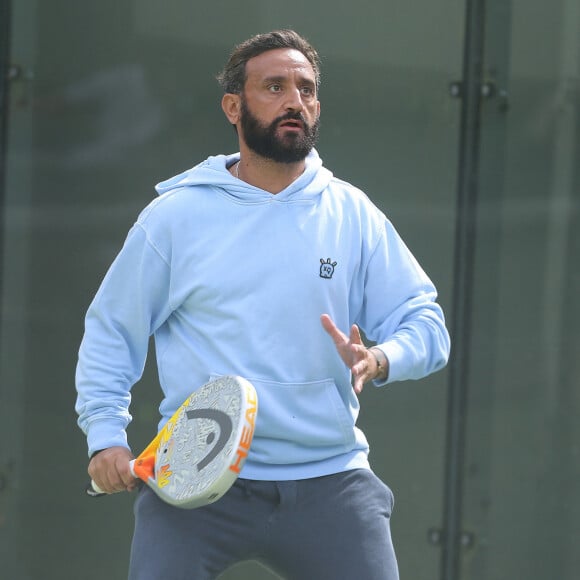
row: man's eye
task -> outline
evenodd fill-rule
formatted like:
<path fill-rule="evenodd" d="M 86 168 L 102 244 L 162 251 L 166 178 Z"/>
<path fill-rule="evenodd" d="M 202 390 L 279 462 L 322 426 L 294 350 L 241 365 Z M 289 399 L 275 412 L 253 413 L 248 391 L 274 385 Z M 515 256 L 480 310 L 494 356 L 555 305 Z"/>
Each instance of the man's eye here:
<path fill-rule="evenodd" d="M 272 92 L 278 92 L 281 90 L 281 86 L 277 84 L 273 84 L 275 85 L 270 85 L 269 89 L 271 93 Z"/>
<path fill-rule="evenodd" d="M 313 88 L 309 86 L 306 86 L 302 88 L 302 93 L 309 96 L 314 94 L 314 90 Z"/>

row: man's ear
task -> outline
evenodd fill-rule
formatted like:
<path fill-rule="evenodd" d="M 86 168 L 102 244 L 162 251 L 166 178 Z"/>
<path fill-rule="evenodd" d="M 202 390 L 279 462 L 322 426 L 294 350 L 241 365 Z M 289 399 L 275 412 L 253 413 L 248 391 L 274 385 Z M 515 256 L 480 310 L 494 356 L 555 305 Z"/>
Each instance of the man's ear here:
<path fill-rule="evenodd" d="M 228 120 L 232 125 L 236 125 L 240 118 L 241 100 L 239 94 L 226 93 L 223 97 L 221 103 L 222 109 Z"/>

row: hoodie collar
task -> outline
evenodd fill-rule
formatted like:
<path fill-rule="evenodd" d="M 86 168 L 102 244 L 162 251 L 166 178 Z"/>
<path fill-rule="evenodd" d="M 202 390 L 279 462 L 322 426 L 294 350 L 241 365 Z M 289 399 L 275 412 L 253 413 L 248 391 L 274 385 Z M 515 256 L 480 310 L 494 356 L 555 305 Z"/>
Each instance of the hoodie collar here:
<path fill-rule="evenodd" d="M 212 186 L 222 189 L 227 194 L 241 201 L 252 202 L 269 201 L 274 197 L 279 201 L 302 198 L 306 198 L 318 195 L 327 187 L 332 177 L 332 173 L 323 167 L 322 160 L 314 148 L 306 159 L 305 171 L 286 188 L 275 195 L 247 183 L 231 175 L 227 168 L 241 159 L 239 152 L 228 155 L 211 156 L 191 169 L 157 184 L 156 189 L 159 195 L 164 194 L 179 188 L 195 186 Z"/>

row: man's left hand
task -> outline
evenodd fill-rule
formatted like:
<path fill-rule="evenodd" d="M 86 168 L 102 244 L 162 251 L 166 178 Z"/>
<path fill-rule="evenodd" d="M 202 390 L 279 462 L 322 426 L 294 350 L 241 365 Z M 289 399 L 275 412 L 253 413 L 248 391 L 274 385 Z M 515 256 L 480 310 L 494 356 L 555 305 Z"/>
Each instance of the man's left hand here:
<path fill-rule="evenodd" d="M 372 353 L 367 349 L 362 340 L 359 328 L 356 324 L 352 325 L 349 336 L 343 333 L 335 324 L 329 315 L 323 314 L 321 317 L 321 322 L 323 327 L 333 340 L 339 354 L 346 365 L 350 368 L 353 378 L 353 388 L 357 394 L 361 393 L 365 383 L 377 377 L 379 370 L 376 359 Z"/>

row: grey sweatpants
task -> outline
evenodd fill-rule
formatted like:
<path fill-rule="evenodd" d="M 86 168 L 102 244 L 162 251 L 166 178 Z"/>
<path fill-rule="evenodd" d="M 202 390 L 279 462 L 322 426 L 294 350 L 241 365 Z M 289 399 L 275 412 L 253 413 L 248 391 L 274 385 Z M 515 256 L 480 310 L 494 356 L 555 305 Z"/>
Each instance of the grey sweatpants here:
<path fill-rule="evenodd" d="M 242 561 L 256 560 L 287 580 L 398 580 L 398 571 L 390 531 L 390 517 L 393 505 L 393 496 L 389 488 L 370 470 L 359 469 L 323 477 L 294 481 L 271 482 L 239 479 L 223 498 L 213 504 L 192 510 L 176 508 L 164 503 L 148 488 L 144 486 L 135 502 L 135 530 L 131 553 L 129 580 L 213 580 L 231 566 Z"/>

